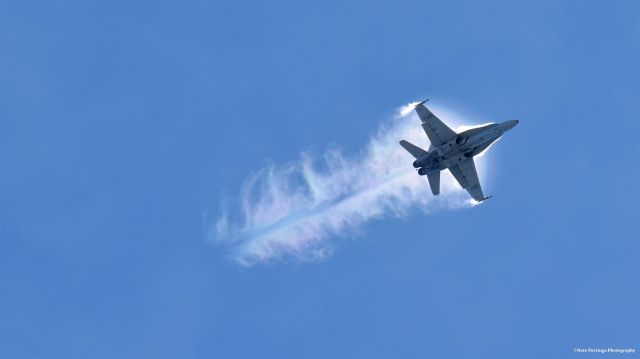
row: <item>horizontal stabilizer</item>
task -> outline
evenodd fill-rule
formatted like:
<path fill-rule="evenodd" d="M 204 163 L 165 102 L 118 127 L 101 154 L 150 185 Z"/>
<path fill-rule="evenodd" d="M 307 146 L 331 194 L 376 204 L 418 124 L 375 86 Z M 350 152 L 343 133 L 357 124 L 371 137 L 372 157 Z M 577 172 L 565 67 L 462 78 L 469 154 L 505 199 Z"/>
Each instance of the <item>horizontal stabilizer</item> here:
<path fill-rule="evenodd" d="M 427 151 L 424 150 L 404 140 L 400 140 L 399 144 L 412 155 L 416 158 L 422 157 L 422 156 L 427 154 Z"/>

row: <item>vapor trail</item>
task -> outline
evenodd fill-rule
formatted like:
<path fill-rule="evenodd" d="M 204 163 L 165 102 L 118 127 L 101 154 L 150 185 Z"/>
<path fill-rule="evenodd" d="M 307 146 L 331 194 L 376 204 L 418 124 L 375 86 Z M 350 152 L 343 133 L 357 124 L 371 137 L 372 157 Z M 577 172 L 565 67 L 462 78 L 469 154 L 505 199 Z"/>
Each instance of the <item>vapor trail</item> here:
<path fill-rule="evenodd" d="M 226 207 L 215 222 L 213 234 L 214 243 L 228 248 L 234 259 L 247 266 L 257 263 L 291 259 L 299 261 L 317 261 L 330 256 L 335 248 L 335 239 L 356 234 L 365 222 L 379 218 L 405 216 L 412 208 L 420 208 L 426 213 L 441 209 L 471 206 L 469 198 L 447 171 L 443 171 L 441 182 L 441 195 L 436 198 L 431 195 L 427 181 L 416 174 L 411 167 L 412 157 L 397 144 L 401 138 L 425 148 L 429 145 L 420 125 L 420 121 L 413 110 L 410 104 L 399 109 L 396 116 L 381 126 L 377 134 L 372 136 L 367 146 L 357 154 L 345 155 L 337 150 L 328 150 L 319 158 L 303 152 L 300 159 L 283 164 L 272 164 L 248 177 L 238 197 L 239 218 L 231 218 Z M 434 111 L 446 124 L 455 125 L 461 124 L 452 113 L 434 107 Z M 477 163 L 480 176 L 484 175 L 483 160 Z"/>

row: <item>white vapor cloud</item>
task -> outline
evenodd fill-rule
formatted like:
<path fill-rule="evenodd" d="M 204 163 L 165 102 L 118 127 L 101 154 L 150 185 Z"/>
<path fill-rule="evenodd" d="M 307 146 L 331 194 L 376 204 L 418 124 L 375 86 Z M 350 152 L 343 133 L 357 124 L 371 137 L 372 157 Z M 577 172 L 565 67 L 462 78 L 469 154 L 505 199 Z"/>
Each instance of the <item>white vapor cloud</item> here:
<path fill-rule="evenodd" d="M 402 138 L 426 149 L 429 143 L 411 103 L 399 109 L 393 118 L 381 125 L 377 133 L 371 137 L 366 147 L 356 154 L 346 155 L 336 149 L 328 150 L 320 157 L 303 152 L 298 160 L 282 164 L 271 164 L 247 178 L 238 197 L 239 215 L 232 216 L 226 207 L 212 225 L 213 242 L 228 249 L 232 257 L 243 265 L 286 260 L 315 261 L 325 259 L 334 252 L 336 239 L 357 234 L 368 221 L 389 217 L 401 217 L 416 207 L 429 214 L 435 210 L 470 207 L 473 201 L 446 170 L 441 175 L 441 194 L 435 198 L 430 192 L 426 177 L 420 177 L 412 167 L 413 157 L 397 143 Z M 453 113 L 430 105 L 435 114 L 454 129 L 462 123 Z M 483 159 L 476 163 L 481 180 L 486 173 Z"/>

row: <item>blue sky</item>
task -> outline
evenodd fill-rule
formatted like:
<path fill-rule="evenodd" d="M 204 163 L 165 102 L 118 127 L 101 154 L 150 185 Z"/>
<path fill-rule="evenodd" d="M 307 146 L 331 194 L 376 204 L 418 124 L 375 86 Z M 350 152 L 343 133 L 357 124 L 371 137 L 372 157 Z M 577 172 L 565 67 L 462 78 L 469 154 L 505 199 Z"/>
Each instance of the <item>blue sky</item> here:
<path fill-rule="evenodd" d="M 640 348 L 639 190 L 638 103 L 640 91 L 640 5 L 633 1 L 286 2 L 22 1 L 0 0 L 0 357 L 272 358 L 575 357 L 574 347 Z M 434 106 L 454 112 L 472 124 L 519 118 L 520 124 L 486 154 L 485 192 L 496 197 L 478 207 L 424 212 L 414 205 L 404 214 L 377 217 L 323 239 L 333 247 L 332 255 L 312 263 L 289 258 L 244 267 L 235 262 L 231 247 L 211 240 L 211 227 L 225 206 L 235 208 L 244 183 L 263 168 L 299 161 L 302 151 L 319 158 L 335 147 L 354 159 L 401 105 L 430 96 Z"/>

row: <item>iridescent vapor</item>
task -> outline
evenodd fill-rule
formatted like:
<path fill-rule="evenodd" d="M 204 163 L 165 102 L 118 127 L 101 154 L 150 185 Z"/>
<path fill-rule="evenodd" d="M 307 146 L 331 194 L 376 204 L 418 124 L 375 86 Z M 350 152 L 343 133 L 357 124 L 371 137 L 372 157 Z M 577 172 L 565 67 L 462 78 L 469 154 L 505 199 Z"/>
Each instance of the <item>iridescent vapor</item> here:
<path fill-rule="evenodd" d="M 247 178 L 237 198 L 238 218 L 233 218 L 227 208 L 223 208 L 222 213 L 215 221 L 211 235 L 214 243 L 227 249 L 232 257 L 242 265 L 248 266 L 258 263 L 293 260 L 300 262 L 324 260 L 333 253 L 339 239 L 360 234 L 368 221 L 405 216 L 411 210 L 417 208 L 428 214 L 434 211 L 472 206 L 472 202 L 467 194 L 446 170 L 442 172 L 441 195 L 436 198 L 431 194 L 426 179 L 417 175 L 411 165 L 413 158 L 397 143 L 402 138 L 427 149 L 428 141 L 420 126 L 420 122 L 411 103 L 399 109 L 394 117 L 381 125 L 377 133 L 371 137 L 367 145 L 358 153 L 348 155 L 336 150 L 329 150 L 319 157 L 303 152 L 298 160 L 282 164 L 271 164 Z M 443 121 L 456 130 L 462 122 L 450 112 L 431 106 L 433 110 Z M 477 162 L 479 176 L 485 175 L 484 158 Z"/>

